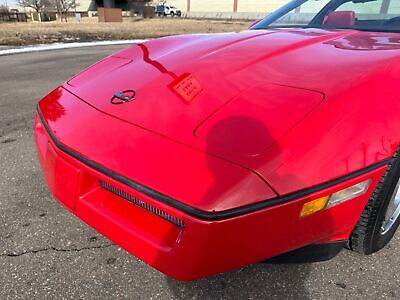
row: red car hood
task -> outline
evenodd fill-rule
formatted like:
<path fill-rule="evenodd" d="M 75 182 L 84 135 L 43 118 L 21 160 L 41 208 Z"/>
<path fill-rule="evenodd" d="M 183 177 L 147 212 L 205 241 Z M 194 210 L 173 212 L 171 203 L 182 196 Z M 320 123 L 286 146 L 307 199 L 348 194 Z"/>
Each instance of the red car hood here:
<path fill-rule="evenodd" d="M 101 111 L 173 139 L 201 147 L 193 137 L 193 133 L 201 139 L 207 139 L 211 124 L 231 115 L 256 113 L 256 117 L 263 125 L 268 127 L 273 139 L 277 139 L 323 100 L 323 94 L 312 91 L 275 84 L 273 76 L 261 77 L 251 71 L 273 56 L 283 56 L 286 51 L 293 51 L 297 48 L 329 40 L 344 33 L 335 33 L 323 35 L 303 35 L 296 33 L 246 32 L 237 35 L 197 36 L 182 37 L 180 42 L 176 43 L 179 38 L 163 39 L 136 46 L 106 59 L 90 68 L 69 81 L 66 88 Z M 136 101 L 123 105 L 111 105 L 110 100 L 114 94 L 126 90 L 136 90 Z M 239 153 L 251 155 L 257 154 L 268 145 L 269 141 L 264 140 L 261 146 L 246 143 L 249 149 L 239 149 Z M 209 124 L 199 128 L 204 121 L 229 103 Z M 261 118 L 267 113 L 268 119 Z M 160 45 L 168 42 L 167 46 Z"/>
<path fill-rule="evenodd" d="M 119 119 L 198 149 L 202 150 L 252 169 L 264 176 L 265 171 L 250 161 L 249 157 L 261 156 L 271 146 L 321 104 L 325 97 L 332 97 L 360 81 L 382 64 L 387 63 L 387 58 L 394 55 L 392 51 L 378 51 L 394 49 L 398 44 L 375 39 L 373 34 L 350 31 L 301 30 L 294 29 L 281 31 L 248 31 L 236 34 L 202 35 L 179 36 L 159 39 L 131 47 L 105 59 L 70 80 L 64 87 L 97 109 Z M 114 94 L 127 90 L 136 90 L 136 100 L 122 105 L 113 105 L 110 101 Z M 353 50 L 359 50 L 355 56 Z"/>

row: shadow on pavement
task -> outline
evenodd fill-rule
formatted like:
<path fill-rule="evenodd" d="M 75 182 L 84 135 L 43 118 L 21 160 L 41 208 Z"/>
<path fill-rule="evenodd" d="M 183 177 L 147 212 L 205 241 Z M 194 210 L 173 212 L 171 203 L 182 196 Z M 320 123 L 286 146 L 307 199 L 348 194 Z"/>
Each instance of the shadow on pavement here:
<path fill-rule="evenodd" d="M 308 299 L 309 296 L 304 284 L 311 270 L 311 264 L 255 264 L 250 266 L 231 272 L 191 282 L 178 282 L 169 278 L 166 279 L 170 290 L 174 295 L 178 299 L 198 298 L 203 299 L 268 299 L 272 298 L 279 299 Z"/>

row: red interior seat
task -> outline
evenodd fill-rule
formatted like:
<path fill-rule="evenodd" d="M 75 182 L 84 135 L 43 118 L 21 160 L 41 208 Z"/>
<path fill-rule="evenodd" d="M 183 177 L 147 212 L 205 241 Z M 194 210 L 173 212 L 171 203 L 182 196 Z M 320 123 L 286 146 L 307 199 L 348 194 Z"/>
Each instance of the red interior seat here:
<path fill-rule="evenodd" d="M 332 12 L 328 15 L 326 17 L 324 21 L 324 25 L 331 26 L 354 26 L 356 23 L 356 16 L 354 11 L 334 11 L 336 12 Z"/>

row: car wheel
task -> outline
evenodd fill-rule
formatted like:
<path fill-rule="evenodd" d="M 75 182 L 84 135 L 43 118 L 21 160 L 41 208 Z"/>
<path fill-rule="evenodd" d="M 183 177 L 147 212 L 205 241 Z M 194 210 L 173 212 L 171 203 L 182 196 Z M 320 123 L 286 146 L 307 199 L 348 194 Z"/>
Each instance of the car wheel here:
<path fill-rule="evenodd" d="M 389 164 L 384 174 L 367 204 L 359 220 L 352 233 L 348 242 L 348 248 L 359 253 L 368 255 L 378 251 L 384 247 L 391 240 L 399 225 L 400 221 L 400 149 L 398 149 L 395 154 L 392 161 Z"/>
<path fill-rule="evenodd" d="M 173 12 L 170 13 L 171 17 L 174 17 L 175 13 Z"/>

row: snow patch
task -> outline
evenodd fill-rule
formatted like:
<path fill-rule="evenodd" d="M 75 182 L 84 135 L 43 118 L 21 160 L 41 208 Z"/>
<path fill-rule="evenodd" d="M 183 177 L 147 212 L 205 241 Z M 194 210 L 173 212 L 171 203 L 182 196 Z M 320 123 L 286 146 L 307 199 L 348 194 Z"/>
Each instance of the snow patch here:
<path fill-rule="evenodd" d="M 0 50 L 0 56 L 18 54 L 45 51 L 66 49 L 88 47 L 101 46 L 114 45 L 133 44 L 142 43 L 148 40 L 142 39 L 136 39 L 134 40 L 122 40 L 106 41 L 84 42 L 61 43 L 47 44 L 43 44 L 25 47 L 8 49 Z"/>

